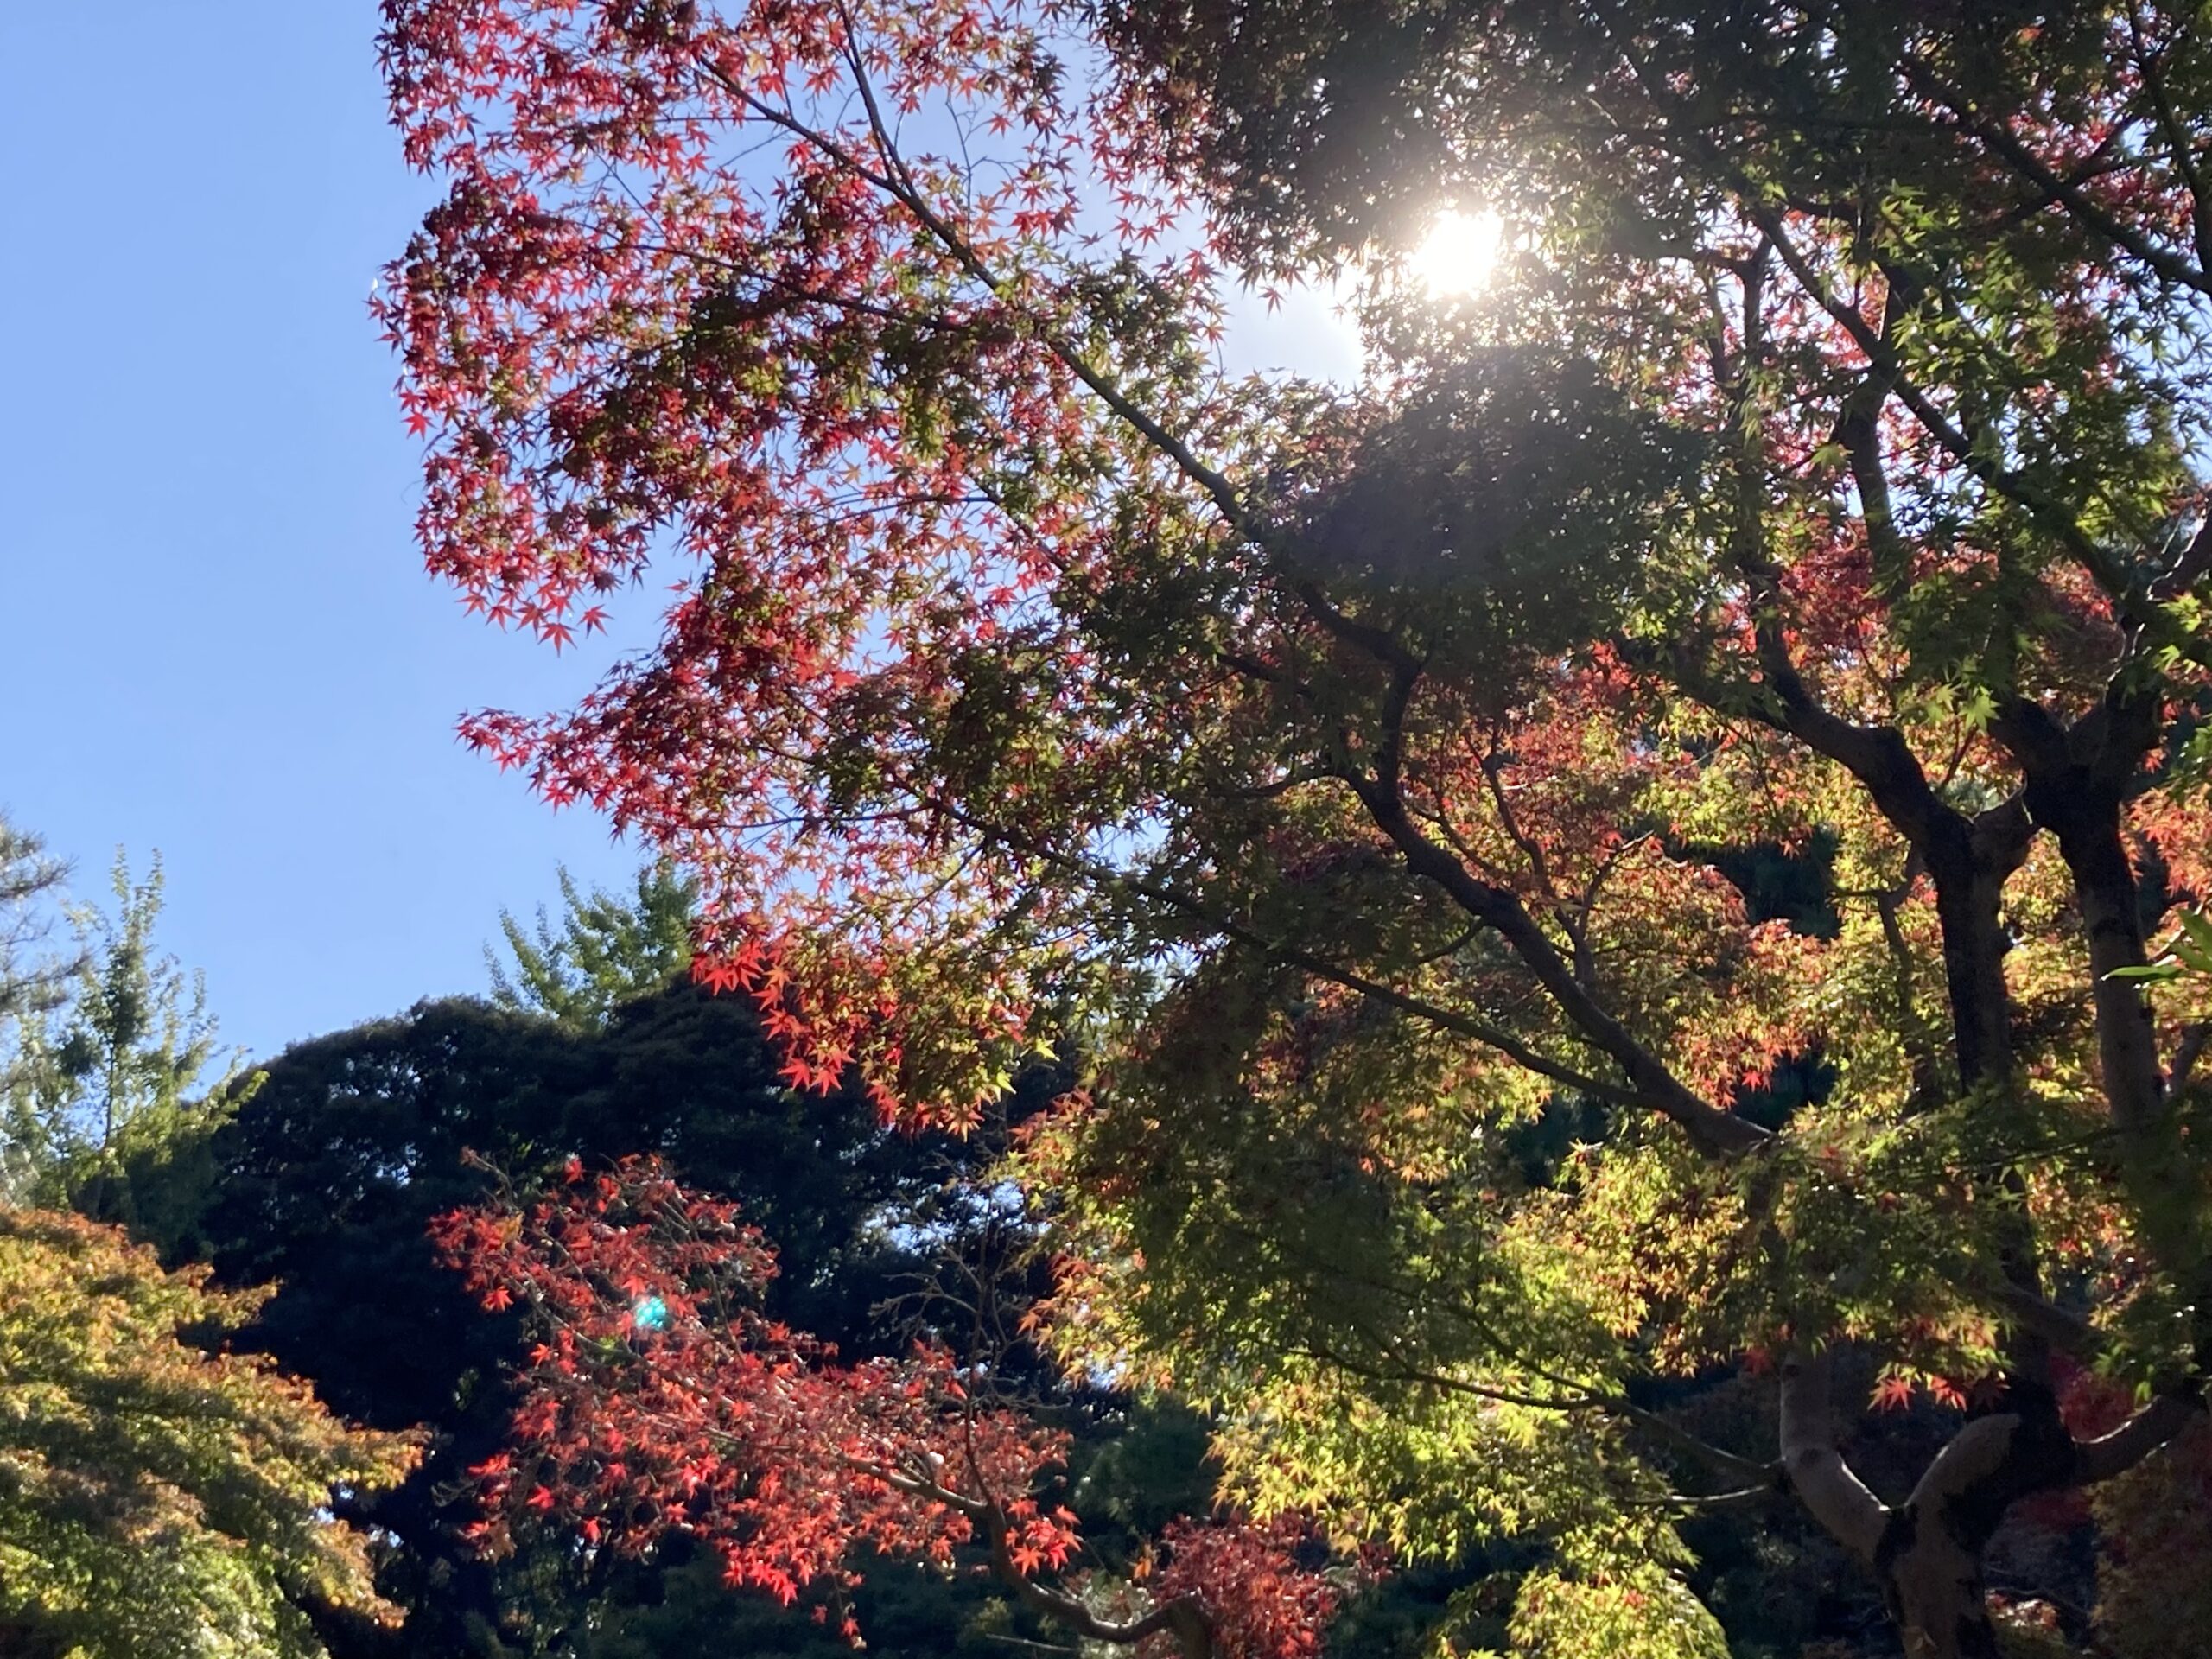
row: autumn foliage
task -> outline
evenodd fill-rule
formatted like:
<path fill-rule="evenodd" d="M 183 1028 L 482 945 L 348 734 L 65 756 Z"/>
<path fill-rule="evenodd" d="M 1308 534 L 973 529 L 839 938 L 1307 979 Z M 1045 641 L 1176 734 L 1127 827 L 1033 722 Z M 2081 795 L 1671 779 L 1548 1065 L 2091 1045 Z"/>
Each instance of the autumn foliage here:
<path fill-rule="evenodd" d="M 590 1548 L 644 1552 L 672 1530 L 696 1535 L 721 1554 L 728 1580 L 791 1602 L 809 1590 L 859 1637 L 838 1592 L 855 1586 L 860 1552 L 995 1571 L 1029 1603 L 1096 1639 L 1237 1659 L 1286 1659 L 1313 1653 L 1350 1580 L 1322 1570 L 1300 1523 L 1176 1522 L 1145 1607 L 1119 1619 L 1102 1616 L 1082 1598 L 1077 1517 L 1052 1497 L 1067 1439 L 1001 1399 L 988 1367 L 963 1364 L 943 1345 L 924 1344 L 906 1360 L 841 1364 L 826 1347 L 760 1314 L 759 1294 L 775 1268 L 774 1250 L 727 1205 L 683 1189 L 654 1160 L 633 1157 L 594 1177 L 574 1164 L 559 1190 L 531 1204 L 450 1213 L 438 1220 L 433 1236 L 492 1311 L 524 1304 L 534 1332 L 512 1450 L 476 1468 L 488 1514 L 472 1535 L 496 1552 L 517 1510 L 570 1521 Z"/>
<path fill-rule="evenodd" d="M 0 1207 L 0 1646 L 22 1653 L 61 1653 L 98 1659 L 323 1659 L 315 1614 L 342 1611 L 371 1622 L 394 1622 L 397 1611 L 375 1592 L 369 1535 L 330 1514 L 334 1491 L 396 1484 L 416 1460 L 410 1437 L 355 1428 L 331 1416 L 304 1384 L 224 1345 L 264 1298 L 213 1287 L 205 1268 L 165 1274 L 150 1249 L 131 1243 L 119 1230 L 67 1214 Z"/>
<path fill-rule="evenodd" d="M 674 588 L 658 643 L 564 714 L 473 715 L 464 734 L 558 804 L 588 802 L 699 874 L 706 907 L 697 975 L 757 1000 L 798 1085 L 859 1077 L 888 1119 L 969 1126 L 1040 1044 L 1077 1039 L 1089 1073 L 1016 1158 L 1066 1263 L 1050 1315 L 1062 1351 L 1211 1407 L 1232 1490 L 1421 1556 L 1539 1533 L 1553 1550 L 1516 1592 L 1524 1643 L 1716 1652 L 1673 1517 L 1707 1506 L 1792 1503 L 1863 1566 L 1910 1643 L 1942 1657 L 1993 1651 L 1979 1563 L 2016 1503 L 2121 1475 L 2200 1415 L 2212 1341 L 2212 1198 L 2203 1128 L 2212 976 L 2145 972 L 2212 889 L 2207 302 L 2212 293 L 2212 56 L 2188 7 L 1616 3 L 929 0 L 388 0 L 385 64 L 408 156 L 446 188 L 379 300 L 426 459 L 423 551 L 472 608 L 565 648 L 644 580 Z M 1229 369 L 1240 289 L 1321 270 L 1351 278 L 1369 360 L 1351 386 Z M 1491 209 L 1509 232 L 1487 294 L 1452 301 L 1406 281 L 1406 249 L 1440 207 Z M 1743 1366 L 1775 1408 L 1770 1445 L 1712 1445 L 1646 1401 Z M 2077 1433 L 2057 1402 L 2062 1360 L 2103 1369 L 2139 1408 L 2104 1434 Z M 1903 1405 L 1953 1411 L 1944 1450 L 1876 1492 L 1859 1468 L 1902 1444 Z M 955 1547 L 982 1484 L 898 1510 L 905 1548 Z M 992 1489 L 1042 1449 L 1007 1422 L 977 1478 Z M 1765 902 L 1750 865 L 1794 869 L 1815 896 L 1793 910 Z M 916 1361 L 899 1410 L 950 1412 L 943 1375 Z M 796 1582 L 815 1547 L 795 1536 L 760 1559 Z"/>

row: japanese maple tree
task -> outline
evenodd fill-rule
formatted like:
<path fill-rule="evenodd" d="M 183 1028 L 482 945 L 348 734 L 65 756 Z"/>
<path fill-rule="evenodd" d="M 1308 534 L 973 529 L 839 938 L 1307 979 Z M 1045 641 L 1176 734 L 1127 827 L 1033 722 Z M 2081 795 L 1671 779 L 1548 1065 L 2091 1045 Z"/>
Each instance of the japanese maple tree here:
<path fill-rule="evenodd" d="M 1535 1531 L 1554 1548 L 1520 1584 L 1516 1630 L 1537 1650 L 1717 1652 L 1719 1633 L 1685 1588 L 1672 1517 L 1706 1501 L 1797 1503 L 1866 1567 L 1916 1655 L 1992 1654 L 1980 1558 L 2017 1501 L 2126 1471 L 2200 1417 L 2212 1338 L 2202 976 L 2141 976 L 2172 915 L 2206 902 L 2206 303 L 2212 299 L 2212 48 L 2186 6 L 1465 0 L 388 0 L 385 64 L 409 158 L 447 187 L 384 291 L 408 420 L 428 440 L 423 548 L 473 609 L 565 645 L 648 573 L 677 588 L 658 643 L 565 715 L 474 716 L 469 741 L 650 838 L 704 883 L 699 975 L 758 999 L 802 1084 L 858 1074 L 890 1117 L 968 1123 L 1037 1042 L 1077 1036 L 1095 1072 L 1025 1147 L 1019 1173 L 1059 1234 L 1065 1351 L 1211 1405 L 1231 1488 L 1257 1516 L 1296 1507 L 1416 1557 Z M 1370 358 L 1352 388 L 1222 367 L 1236 281 L 1352 274 Z M 1653 1384 L 1746 1363 L 1774 1378 L 1766 1445 L 1700 1442 Z M 1503 253 L 1484 292 L 1445 300 L 1404 279 L 1408 245 L 1442 209 L 1497 213 Z M 1860 1411 L 1927 1393 L 1963 1410 L 1941 1452 L 1877 1493 L 1907 1414 Z M 1745 850 L 1814 868 L 1821 917 L 1798 926 L 1746 902 Z M 2066 1378 L 2101 1375 L 2137 1408 L 2096 1435 Z M 1836 1397 L 1835 1376 L 1873 1366 L 1873 1402 Z M 1769 1086 L 1784 1064 L 1815 1082 L 1791 1108 Z"/>
<path fill-rule="evenodd" d="M 655 1160 L 632 1157 L 593 1178 L 575 1161 L 554 1195 L 443 1215 L 432 1235 L 493 1311 L 523 1304 L 543 1339 L 531 1351 L 512 1449 L 476 1468 L 488 1511 L 472 1535 L 497 1551 L 516 1509 L 569 1516 L 588 1548 L 645 1551 L 672 1530 L 692 1534 L 721 1554 L 728 1580 L 791 1601 L 813 1587 L 822 1617 L 859 1580 L 854 1558 L 863 1549 L 952 1567 L 968 1544 L 1023 1604 L 1082 1637 L 1152 1654 L 1224 1659 L 1292 1659 L 1319 1652 L 1319 1635 L 1357 1571 L 1325 1572 L 1305 1560 L 1300 1525 L 1178 1521 L 1167 1529 L 1146 1607 L 1117 1609 L 1127 1596 L 1070 1569 L 1080 1541 L 1075 1514 L 1049 1498 L 1067 1440 L 1005 1398 L 995 1365 L 931 1342 L 907 1360 L 841 1364 L 826 1346 L 761 1314 L 759 1294 L 776 1267 L 773 1249 L 727 1204 L 681 1188 Z M 851 1611 L 840 1608 L 840 1624 L 858 1639 Z"/>

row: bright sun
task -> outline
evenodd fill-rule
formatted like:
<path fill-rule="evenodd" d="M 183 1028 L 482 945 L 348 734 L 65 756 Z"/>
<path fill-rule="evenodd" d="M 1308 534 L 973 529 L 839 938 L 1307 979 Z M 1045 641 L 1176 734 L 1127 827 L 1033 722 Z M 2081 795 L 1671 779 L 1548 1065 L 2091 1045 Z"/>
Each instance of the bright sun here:
<path fill-rule="evenodd" d="M 1499 252 L 1503 225 L 1495 213 L 1447 211 L 1438 215 L 1421 245 L 1412 254 L 1408 269 L 1433 298 L 1469 295 L 1479 289 L 1488 279 Z"/>

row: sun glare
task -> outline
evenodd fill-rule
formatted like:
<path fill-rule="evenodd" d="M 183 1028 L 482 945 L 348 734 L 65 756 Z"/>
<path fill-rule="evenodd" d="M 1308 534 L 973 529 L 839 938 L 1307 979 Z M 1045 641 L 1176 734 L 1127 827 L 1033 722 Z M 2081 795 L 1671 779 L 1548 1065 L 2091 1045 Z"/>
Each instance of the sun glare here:
<path fill-rule="evenodd" d="M 1500 249 L 1503 225 L 1495 213 L 1447 211 L 1439 214 L 1409 261 L 1408 270 L 1433 297 L 1442 298 L 1471 295 L 1482 288 L 1489 278 Z"/>

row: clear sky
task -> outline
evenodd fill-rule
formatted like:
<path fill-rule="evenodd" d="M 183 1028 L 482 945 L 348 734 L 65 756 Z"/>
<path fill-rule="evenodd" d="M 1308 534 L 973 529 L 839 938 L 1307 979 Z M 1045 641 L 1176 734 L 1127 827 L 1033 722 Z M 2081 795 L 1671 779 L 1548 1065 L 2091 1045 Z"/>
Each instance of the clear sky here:
<path fill-rule="evenodd" d="M 0 3 L 0 152 L 13 157 L 0 255 L 0 806 L 78 864 L 78 886 L 98 891 L 117 844 L 168 864 L 167 945 L 205 974 L 225 1038 L 257 1052 L 484 981 L 480 952 L 502 905 L 526 910 L 552 893 L 556 860 L 594 879 L 615 880 L 635 861 L 588 816 L 554 813 L 452 740 L 454 716 L 470 706 L 553 707 L 583 688 L 577 665 L 471 620 L 423 574 L 410 540 L 415 455 L 391 397 L 394 367 L 365 309 L 372 282 L 430 198 L 402 166 L 379 101 L 373 0 L 136 0 Z"/>
<path fill-rule="evenodd" d="M 167 948 L 204 972 L 225 1039 L 257 1052 L 485 981 L 480 952 L 503 906 L 525 912 L 553 894 L 556 861 L 590 880 L 619 881 L 638 861 L 586 812 L 554 813 L 452 739 L 456 715 L 485 704 L 537 710 L 572 702 L 607 658 L 565 658 L 486 628 L 423 575 L 410 538 L 416 456 L 391 396 L 395 367 L 365 313 L 371 283 L 432 197 L 401 165 L 376 76 L 374 0 L 0 0 L 0 151 L 13 157 L 0 255 L 0 808 L 77 863 L 77 887 L 98 893 L 118 843 L 139 863 L 158 848 L 168 867 Z M 1354 348 L 1324 307 L 1297 300 L 1279 316 L 1253 318 L 1238 355 L 1344 372 Z M 636 594 L 616 633 L 639 639 L 658 601 Z"/>

